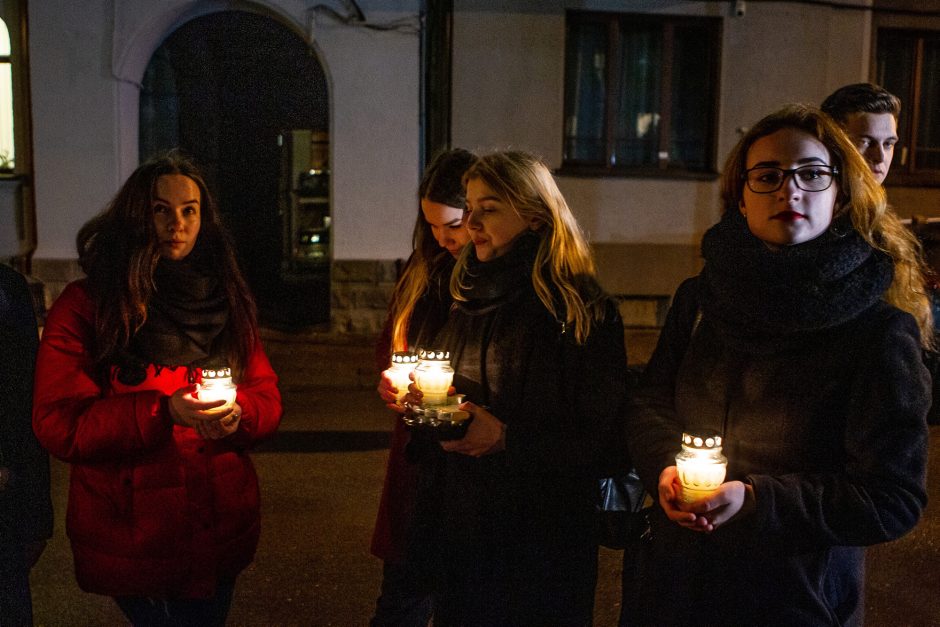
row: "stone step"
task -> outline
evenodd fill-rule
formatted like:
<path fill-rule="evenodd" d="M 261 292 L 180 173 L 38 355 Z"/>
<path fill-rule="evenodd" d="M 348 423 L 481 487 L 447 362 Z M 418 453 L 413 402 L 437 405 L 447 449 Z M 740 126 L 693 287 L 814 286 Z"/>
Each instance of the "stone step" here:
<path fill-rule="evenodd" d="M 339 388 L 370 389 L 377 385 L 379 374 L 375 360 L 375 346 L 377 338 L 371 335 L 294 333 L 262 329 L 262 340 L 271 363 L 279 377 L 282 391 L 299 391 L 315 388 Z M 647 362 L 655 347 L 659 334 L 659 328 L 629 328 L 624 329 L 629 365 L 641 366 Z"/>
<path fill-rule="evenodd" d="M 262 341 L 273 368 L 279 377 L 282 391 L 316 388 L 344 388 L 365 389 L 375 387 L 378 380 L 378 372 L 375 362 L 375 346 L 378 336 L 362 334 L 343 334 L 308 332 L 293 333 L 263 328 L 261 332 Z"/>

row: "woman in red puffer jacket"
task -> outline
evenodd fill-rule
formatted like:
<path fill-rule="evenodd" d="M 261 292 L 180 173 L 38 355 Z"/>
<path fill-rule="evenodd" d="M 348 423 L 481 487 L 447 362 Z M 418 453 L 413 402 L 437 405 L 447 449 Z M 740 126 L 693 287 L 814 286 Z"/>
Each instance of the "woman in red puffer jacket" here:
<path fill-rule="evenodd" d="M 189 161 L 172 154 L 139 166 L 104 212 L 88 222 L 78 234 L 79 259 L 88 278 L 69 285 L 49 312 L 37 360 L 33 423 L 38 438 L 51 454 L 72 464 L 67 523 L 79 586 L 85 591 L 112 596 L 133 624 L 224 625 L 237 576 L 253 559 L 260 531 L 258 480 L 247 452 L 254 443 L 276 431 L 282 411 L 277 379 L 261 346 L 252 299 L 235 261 L 234 251 L 219 223 L 217 210 L 200 173 Z M 199 399 L 197 385 L 204 369 L 230 368 L 237 387 L 235 401 Z"/>

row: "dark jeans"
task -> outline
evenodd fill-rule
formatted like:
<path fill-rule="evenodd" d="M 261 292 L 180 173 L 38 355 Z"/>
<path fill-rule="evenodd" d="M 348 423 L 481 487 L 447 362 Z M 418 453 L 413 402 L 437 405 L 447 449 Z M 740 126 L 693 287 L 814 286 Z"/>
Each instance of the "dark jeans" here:
<path fill-rule="evenodd" d="M 207 599 L 187 599 L 163 600 L 144 597 L 116 597 L 115 600 L 121 609 L 135 627 L 224 627 L 231 603 L 235 584 L 231 582 L 220 582 L 214 595 Z"/>
<path fill-rule="evenodd" d="M 0 546 L 0 627 L 30 627 L 33 623 L 31 598 L 29 584 L 29 568 L 23 544 L 11 546 Z"/>
<path fill-rule="evenodd" d="M 408 563 L 393 563 L 386 560 L 383 565 L 383 577 L 380 594 L 376 603 L 375 614 L 370 622 L 370 627 L 427 627 L 431 614 L 431 605 L 428 591 L 419 583 L 419 579 L 414 569 Z"/>

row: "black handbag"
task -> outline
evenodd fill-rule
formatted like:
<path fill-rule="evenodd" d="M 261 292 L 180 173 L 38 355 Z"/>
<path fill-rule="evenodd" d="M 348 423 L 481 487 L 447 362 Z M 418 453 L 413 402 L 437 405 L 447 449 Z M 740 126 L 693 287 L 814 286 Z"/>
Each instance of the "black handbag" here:
<path fill-rule="evenodd" d="M 612 549 L 623 549 L 633 541 L 641 537 L 647 524 L 643 507 L 646 496 L 645 490 L 635 470 L 631 470 L 623 475 L 599 479 L 599 490 L 597 506 L 597 531 L 599 544 Z"/>

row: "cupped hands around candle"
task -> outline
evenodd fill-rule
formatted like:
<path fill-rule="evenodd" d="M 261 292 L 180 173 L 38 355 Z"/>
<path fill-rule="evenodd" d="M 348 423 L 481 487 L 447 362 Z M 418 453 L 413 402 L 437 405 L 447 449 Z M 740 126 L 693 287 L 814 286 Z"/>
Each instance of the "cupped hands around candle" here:
<path fill-rule="evenodd" d="M 175 424 L 195 429 L 199 435 L 205 439 L 218 439 L 228 436 L 237 430 L 240 420 L 242 410 L 237 402 L 231 403 L 225 399 L 221 399 L 209 401 L 196 398 L 191 387 L 184 387 L 175 391 L 168 399 L 167 405 L 171 419 Z"/>
<path fill-rule="evenodd" d="M 505 449 L 505 441 L 506 425 L 487 410 L 470 402 L 460 403 L 459 408 L 471 414 L 473 421 L 469 424 L 466 435 L 461 439 L 441 442 L 441 446 L 446 451 L 477 457 L 498 452 Z"/>
<path fill-rule="evenodd" d="M 722 484 L 709 495 L 690 503 L 682 502 L 682 488 L 676 466 L 668 466 L 661 472 L 658 485 L 659 503 L 668 518 L 674 522 L 690 530 L 709 533 L 721 526 L 751 511 L 754 505 L 753 487 L 740 481 L 730 481 Z"/>

